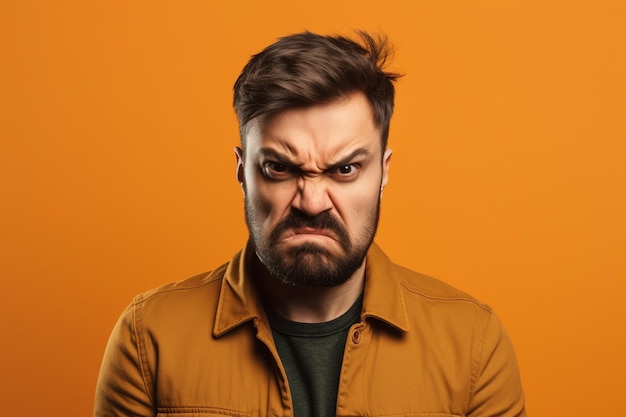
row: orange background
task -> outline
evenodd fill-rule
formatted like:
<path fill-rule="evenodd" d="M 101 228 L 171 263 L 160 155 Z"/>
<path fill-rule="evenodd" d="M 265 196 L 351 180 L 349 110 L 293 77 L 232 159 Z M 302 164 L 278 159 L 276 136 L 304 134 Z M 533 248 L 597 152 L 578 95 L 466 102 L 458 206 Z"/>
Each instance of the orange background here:
<path fill-rule="evenodd" d="M 390 141 L 394 153 L 378 240 L 395 261 L 447 281 L 493 306 L 507 327 L 518 352 L 529 412 L 533 417 L 619 415 L 626 390 L 626 309 L 623 302 L 626 286 L 626 126 L 625 3 L 620 1 L 339 1 L 116 1 L 12 1 L 0 5 L 1 78 L 0 83 L 1 279 L 0 401 L 3 416 L 91 415 L 95 381 L 107 337 L 120 312 L 138 292 L 212 268 L 225 261 L 246 241 L 241 193 L 235 179 L 233 147 L 238 143 L 236 121 L 230 105 L 232 84 L 250 55 L 284 34 L 304 30 L 348 34 L 355 28 L 386 32 L 397 46 L 393 69 L 407 74 L 399 83 Z"/>

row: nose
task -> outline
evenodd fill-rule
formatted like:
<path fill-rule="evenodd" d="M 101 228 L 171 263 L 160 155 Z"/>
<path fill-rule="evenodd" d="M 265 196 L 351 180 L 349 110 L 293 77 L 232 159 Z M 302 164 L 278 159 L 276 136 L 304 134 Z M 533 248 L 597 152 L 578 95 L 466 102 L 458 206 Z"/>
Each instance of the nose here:
<path fill-rule="evenodd" d="M 326 187 L 322 178 L 313 178 L 301 177 L 298 181 L 298 190 L 292 202 L 292 207 L 311 217 L 315 216 L 332 208 L 332 201 L 327 191 Z"/>

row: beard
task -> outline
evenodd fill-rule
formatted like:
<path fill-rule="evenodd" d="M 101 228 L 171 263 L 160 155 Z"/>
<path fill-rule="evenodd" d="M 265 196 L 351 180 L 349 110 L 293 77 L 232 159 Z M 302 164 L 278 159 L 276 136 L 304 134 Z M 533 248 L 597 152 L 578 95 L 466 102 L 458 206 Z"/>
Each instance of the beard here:
<path fill-rule="evenodd" d="M 368 214 L 356 241 L 352 242 L 347 231 L 339 221 L 328 212 L 323 212 L 318 215 L 311 217 L 297 210 L 292 211 L 278 223 L 269 236 L 265 236 L 256 225 L 260 223 L 255 209 L 247 198 L 245 202 L 246 222 L 249 230 L 251 244 L 258 257 L 270 274 L 289 286 L 338 286 L 348 281 L 363 262 L 376 233 L 380 215 L 380 197 Z M 287 248 L 279 248 L 280 238 L 286 230 L 306 227 L 333 231 L 342 253 L 337 255 L 328 248 L 316 243 L 305 243 Z"/>

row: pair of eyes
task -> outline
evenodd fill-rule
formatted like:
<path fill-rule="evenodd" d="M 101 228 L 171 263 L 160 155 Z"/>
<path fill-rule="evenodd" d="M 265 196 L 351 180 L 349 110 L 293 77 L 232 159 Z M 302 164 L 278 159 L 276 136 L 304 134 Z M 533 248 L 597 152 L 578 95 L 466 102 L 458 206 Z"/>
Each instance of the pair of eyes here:
<path fill-rule="evenodd" d="M 276 181 L 285 180 L 304 175 L 307 174 L 297 167 L 284 163 L 272 161 L 267 161 L 262 164 L 264 176 Z M 350 181 L 356 178 L 360 168 L 360 164 L 356 163 L 352 163 L 335 166 L 324 171 L 324 175 L 328 176 L 341 181 Z"/>

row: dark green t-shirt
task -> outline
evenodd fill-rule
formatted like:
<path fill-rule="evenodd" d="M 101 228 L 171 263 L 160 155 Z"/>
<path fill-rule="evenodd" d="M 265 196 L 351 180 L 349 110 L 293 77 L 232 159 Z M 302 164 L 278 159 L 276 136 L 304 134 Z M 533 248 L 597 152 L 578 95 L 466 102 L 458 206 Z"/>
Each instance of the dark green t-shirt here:
<path fill-rule="evenodd" d="M 331 321 L 322 323 L 302 323 L 290 321 L 274 313 L 270 315 L 270 320 L 273 336 L 283 365 L 286 371 L 293 402 L 294 413 L 295 417 L 330 417 L 336 415 L 336 405 L 340 374 L 346 340 L 351 326 L 359 321 L 362 303 L 361 296 L 354 305 L 343 315 Z"/>

